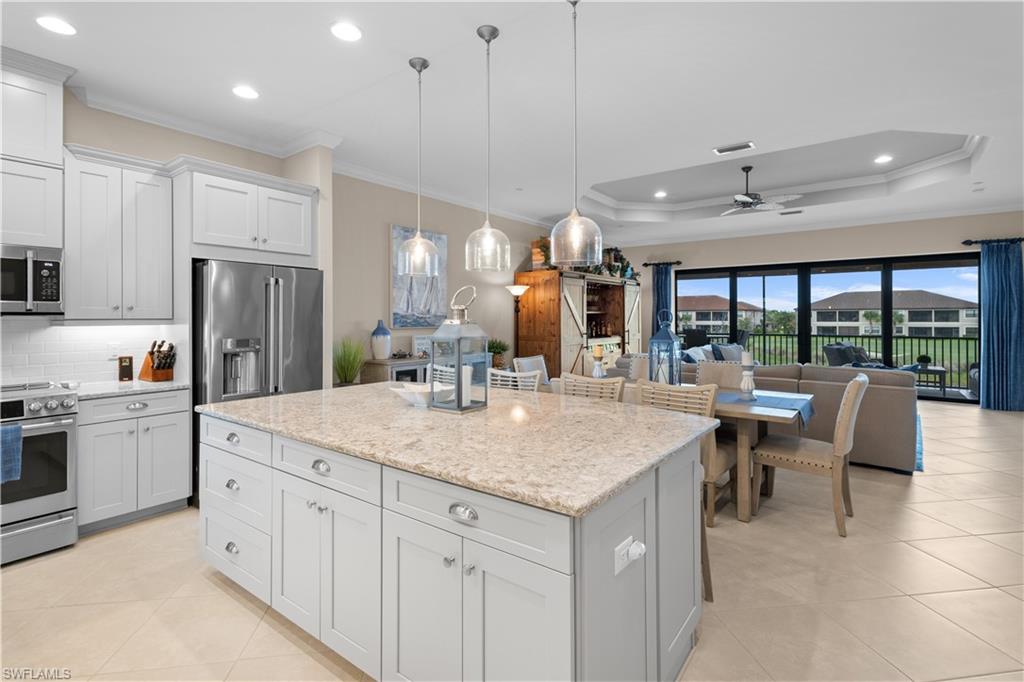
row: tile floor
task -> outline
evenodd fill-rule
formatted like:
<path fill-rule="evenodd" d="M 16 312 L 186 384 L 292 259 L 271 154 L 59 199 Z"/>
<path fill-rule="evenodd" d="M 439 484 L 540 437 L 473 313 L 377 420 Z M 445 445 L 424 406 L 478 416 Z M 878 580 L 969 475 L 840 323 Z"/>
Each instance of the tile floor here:
<path fill-rule="evenodd" d="M 706 605 L 698 646 L 680 677 L 684 680 L 939 680 L 959 678 L 1024 681 L 1024 537 L 1022 415 L 987 413 L 971 406 L 921 402 L 927 472 L 910 477 L 854 466 L 852 488 L 856 516 L 848 521 L 849 537 L 835 535 L 827 480 L 779 472 L 774 498 L 764 500 L 760 515 L 749 525 L 736 522 L 731 506 L 723 510 L 709 536 L 716 602 Z M 187 510 L 82 539 L 75 547 L 14 564 L 0 571 L 1 663 L 6 668 L 69 668 L 74 680 L 363 680 L 362 673 L 201 562 L 198 555 L 195 510 Z"/>

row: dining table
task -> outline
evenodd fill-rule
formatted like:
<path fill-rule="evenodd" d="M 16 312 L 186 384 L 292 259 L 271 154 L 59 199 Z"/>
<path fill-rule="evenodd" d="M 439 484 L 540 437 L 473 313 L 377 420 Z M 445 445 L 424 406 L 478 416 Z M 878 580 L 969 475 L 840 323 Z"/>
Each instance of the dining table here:
<path fill-rule="evenodd" d="M 722 389 L 716 394 L 715 417 L 723 421 L 735 422 L 736 428 L 737 475 L 737 497 L 735 501 L 738 520 L 748 522 L 757 510 L 752 508 L 753 485 L 761 485 L 760 476 L 755 481 L 752 459 L 752 448 L 756 443 L 762 430 L 769 424 L 791 425 L 796 424 L 803 426 L 813 413 L 813 395 L 780 391 L 754 390 L 754 400 L 744 400 L 741 391 Z"/>

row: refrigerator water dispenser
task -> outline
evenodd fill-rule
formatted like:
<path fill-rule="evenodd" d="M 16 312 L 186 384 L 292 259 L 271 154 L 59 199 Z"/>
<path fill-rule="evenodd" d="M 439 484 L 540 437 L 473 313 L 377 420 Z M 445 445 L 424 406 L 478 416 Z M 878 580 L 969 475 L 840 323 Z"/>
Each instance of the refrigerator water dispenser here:
<path fill-rule="evenodd" d="M 261 388 L 259 365 L 261 345 L 259 338 L 226 338 L 222 340 L 223 384 L 222 395 L 224 399 L 260 393 Z"/>

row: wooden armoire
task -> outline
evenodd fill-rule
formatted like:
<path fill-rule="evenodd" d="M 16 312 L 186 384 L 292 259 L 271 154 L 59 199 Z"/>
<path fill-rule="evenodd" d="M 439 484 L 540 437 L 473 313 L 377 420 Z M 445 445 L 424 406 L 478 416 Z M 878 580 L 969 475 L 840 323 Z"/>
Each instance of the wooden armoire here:
<path fill-rule="evenodd" d="M 615 277 L 556 270 L 536 270 L 515 273 L 515 283 L 530 287 L 520 299 L 515 353 L 518 357 L 544 355 L 550 377 L 558 377 L 562 372 L 589 375 L 593 367 L 593 350 L 598 345 L 603 346 L 605 366 L 611 366 L 620 354 L 640 352 L 641 328 L 640 288 L 638 282 Z"/>

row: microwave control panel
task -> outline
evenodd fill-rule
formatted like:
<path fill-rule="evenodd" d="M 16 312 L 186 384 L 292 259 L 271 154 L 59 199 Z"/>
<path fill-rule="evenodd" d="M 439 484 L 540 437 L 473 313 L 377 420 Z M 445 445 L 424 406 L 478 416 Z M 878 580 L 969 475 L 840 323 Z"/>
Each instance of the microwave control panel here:
<path fill-rule="evenodd" d="M 33 288 L 33 297 L 35 301 L 46 302 L 60 302 L 61 298 L 60 285 L 60 263 L 53 261 L 36 261 Z"/>

